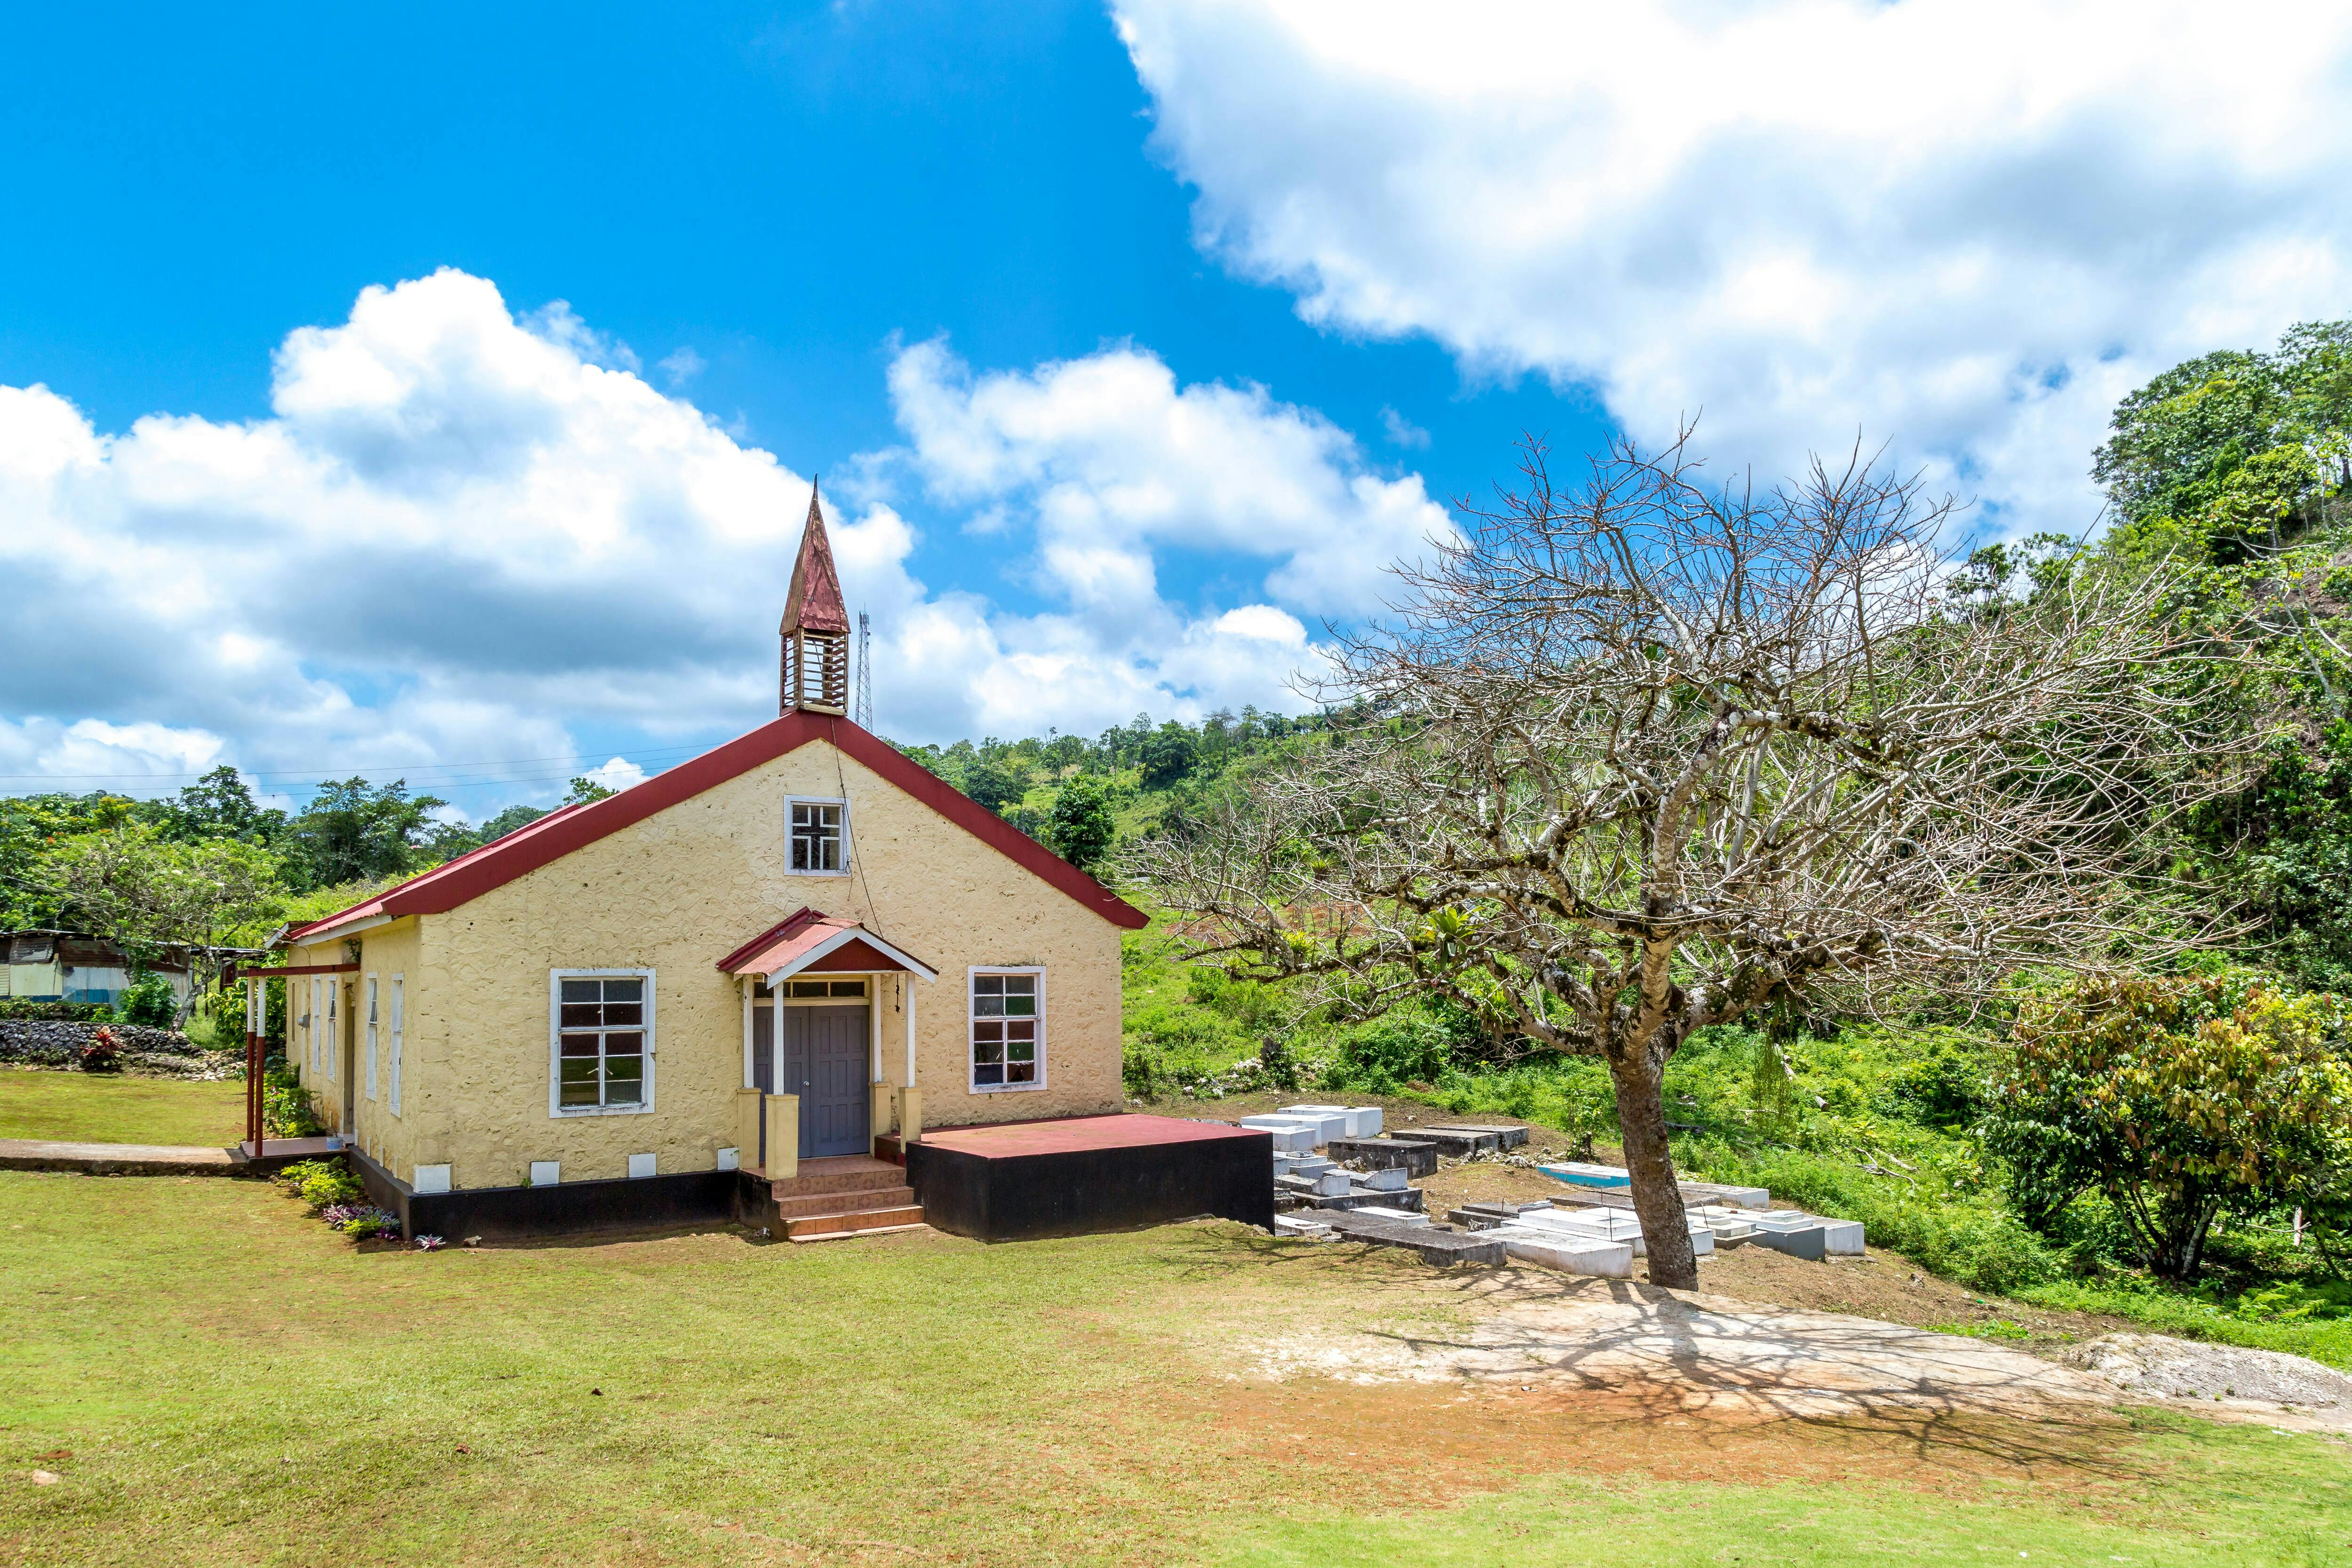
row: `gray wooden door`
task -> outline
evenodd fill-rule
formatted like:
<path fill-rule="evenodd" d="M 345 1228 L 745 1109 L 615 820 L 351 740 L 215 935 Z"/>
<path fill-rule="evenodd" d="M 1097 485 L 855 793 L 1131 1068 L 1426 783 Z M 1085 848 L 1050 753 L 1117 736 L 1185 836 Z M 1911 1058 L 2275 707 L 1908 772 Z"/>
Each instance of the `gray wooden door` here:
<path fill-rule="evenodd" d="M 782 1019 L 784 1082 L 780 1092 L 800 1094 L 800 1158 L 870 1153 L 871 1139 L 868 1023 L 866 1005 L 779 1008 Z"/>

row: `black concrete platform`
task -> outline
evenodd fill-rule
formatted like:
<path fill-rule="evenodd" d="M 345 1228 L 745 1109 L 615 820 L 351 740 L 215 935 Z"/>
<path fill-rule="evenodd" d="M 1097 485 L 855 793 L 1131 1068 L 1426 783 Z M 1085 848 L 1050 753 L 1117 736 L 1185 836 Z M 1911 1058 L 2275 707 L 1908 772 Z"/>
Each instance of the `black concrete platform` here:
<path fill-rule="evenodd" d="M 905 1151 L 908 1177 L 928 1222 L 937 1228 L 991 1241 L 1038 1239 L 1144 1227 L 1208 1215 L 1271 1228 L 1274 1213 L 1271 1134 L 1260 1130 L 1135 1113 L 923 1132 Z"/>
<path fill-rule="evenodd" d="M 714 1171 L 643 1177 L 460 1189 L 440 1194 L 419 1194 L 374 1161 L 355 1150 L 345 1151 L 371 1202 L 399 1216 L 404 1236 L 438 1235 L 453 1245 L 473 1237 L 491 1241 L 537 1239 L 604 1231 L 728 1224 L 733 1221 L 739 1173 Z"/>

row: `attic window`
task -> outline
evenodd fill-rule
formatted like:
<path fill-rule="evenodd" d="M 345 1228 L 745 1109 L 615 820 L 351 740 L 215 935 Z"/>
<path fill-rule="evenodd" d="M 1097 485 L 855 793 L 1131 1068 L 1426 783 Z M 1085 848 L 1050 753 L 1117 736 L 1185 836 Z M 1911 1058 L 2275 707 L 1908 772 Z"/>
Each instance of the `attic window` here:
<path fill-rule="evenodd" d="M 846 803 L 841 800 L 788 799 L 788 870 L 796 874 L 846 874 L 849 866 L 846 841 Z"/>

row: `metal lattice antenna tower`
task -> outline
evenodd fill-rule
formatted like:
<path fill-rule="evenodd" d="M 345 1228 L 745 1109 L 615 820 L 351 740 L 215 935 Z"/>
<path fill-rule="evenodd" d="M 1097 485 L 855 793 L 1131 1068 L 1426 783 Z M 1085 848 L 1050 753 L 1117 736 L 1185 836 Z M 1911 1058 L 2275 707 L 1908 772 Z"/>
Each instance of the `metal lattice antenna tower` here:
<path fill-rule="evenodd" d="M 872 694 L 870 662 L 870 622 L 867 613 L 861 610 L 858 614 L 858 630 L 854 722 L 871 732 L 873 726 Z"/>

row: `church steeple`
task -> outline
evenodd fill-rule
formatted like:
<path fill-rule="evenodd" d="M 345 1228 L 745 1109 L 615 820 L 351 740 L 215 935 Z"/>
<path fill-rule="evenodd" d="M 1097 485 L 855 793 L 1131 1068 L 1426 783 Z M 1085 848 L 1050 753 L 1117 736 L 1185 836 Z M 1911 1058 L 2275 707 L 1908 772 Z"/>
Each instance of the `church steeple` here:
<path fill-rule="evenodd" d="M 824 526 L 817 486 L 813 483 L 809 510 L 780 627 L 782 638 L 780 713 L 803 710 L 845 716 L 848 697 L 848 620 Z"/>

